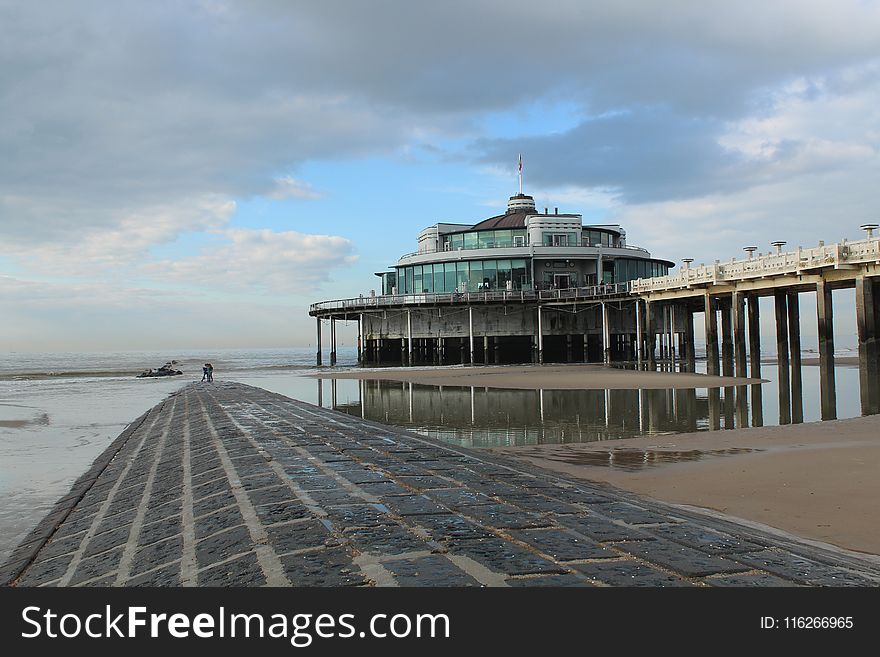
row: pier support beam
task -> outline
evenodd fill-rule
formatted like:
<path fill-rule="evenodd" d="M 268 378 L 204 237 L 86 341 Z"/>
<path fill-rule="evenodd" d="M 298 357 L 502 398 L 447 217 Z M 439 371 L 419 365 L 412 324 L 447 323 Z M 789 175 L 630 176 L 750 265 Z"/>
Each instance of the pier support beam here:
<path fill-rule="evenodd" d="M 707 358 L 707 374 L 717 376 L 719 372 L 718 335 L 717 318 L 714 305 L 714 300 L 710 294 L 706 293 L 704 297 L 704 303 L 706 344 Z"/>
<path fill-rule="evenodd" d="M 761 359 L 759 298 L 755 295 L 750 295 L 748 299 L 748 335 L 749 343 L 750 377 L 755 378 L 761 378 Z"/>
<path fill-rule="evenodd" d="M 737 377 L 747 377 L 746 348 L 745 309 L 745 302 L 743 294 L 739 292 L 733 292 L 732 297 L 733 330 L 734 348 L 735 373 Z M 741 422 L 739 426 L 743 426 Z"/>
<path fill-rule="evenodd" d="M 321 319 L 316 317 L 317 331 L 317 335 L 316 344 L 317 348 L 316 353 L 316 365 L 321 367 L 322 363 L 322 334 Z"/>
<path fill-rule="evenodd" d="M 791 424 L 790 366 L 789 359 L 788 331 L 787 293 L 783 291 L 776 291 L 774 295 L 777 344 L 777 357 L 779 404 L 779 424 Z"/>
<path fill-rule="evenodd" d="M 817 285 L 817 307 L 820 389 L 821 420 L 836 419 L 836 387 L 834 365 L 834 340 L 832 294 L 831 289 L 823 279 Z"/>
<path fill-rule="evenodd" d="M 653 370 L 656 366 L 655 346 L 656 316 L 656 304 L 646 300 L 645 303 L 646 327 L 645 346 L 645 356 L 648 362 L 649 368 Z"/>
<path fill-rule="evenodd" d="M 357 328 L 358 326 L 357 347 L 357 365 L 363 365 L 364 359 L 363 329 L 364 327 L 364 316 L 361 312 L 358 317 L 358 321 Z"/>
<path fill-rule="evenodd" d="M 685 355 L 688 372 L 695 372 L 695 338 L 693 308 L 689 305 L 685 307 Z"/>
<path fill-rule="evenodd" d="M 474 354 L 474 342 L 473 319 L 473 309 L 470 305 L 468 308 L 469 322 L 469 362 L 473 365 L 475 361 Z"/>
<path fill-rule="evenodd" d="M 489 336 L 483 335 L 483 361 L 485 365 L 490 364 L 490 340 Z"/>
<path fill-rule="evenodd" d="M 641 364 L 643 352 L 643 346 L 644 344 L 642 332 L 641 309 L 641 301 L 637 298 L 634 305 L 635 311 L 636 341 L 635 342 L 635 357 L 637 364 Z"/>
<path fill-rule="evenodd" d="M 749 350 L 749 374 L 751 378 L 761 378 L 760 316 L 759 307 L 759 297 L 751 294 L 748 298 L 748 328 Z M 763 391 L 760 383 L 751 384 L 750 391 L 751 399 L 750 399 L 752 426 L 757 427 L 763 426 Z"/>
<path fill-rule="evenodd" d="M 863 414 L 875 414 L 880 412 L 880 353 L 880 337 L 878 331 L 880 308 L 878 302 L 878 286 L 876 279 L 860 276 L 856 278 L 856 307 L 859 344 L 861 410 Z"/>
<path fill-rule="evenodd" d="M 336 346 L 337 348 L 336 335 L 336 322 L 335 318 L 331 317 L 330 321 L 331 329 L 331 342 L 330 361 L 330 365 L 333 366 L 337 363 L 337 353 Z"/>
<path fill-rule="evenodd" d="M 411 367 L 414 363 L 414 357 L 412 333 L 412 322 L 411 311 L 407 309 L 407 355 L 406 364 Z"/>
<path fill-rule="evenodd" d="M 603 352 L 603 362 L 606 364 L 610 363 L 611 359 L 610 328 L 608 313 L 608 308 L 605 302 L 602 302 L 602 330 Z"/>
<path fill-rule="evenodd" d="M 543 364 L 544 362 L 543 344 L 542 323 L 542 310 L 539 304 L 537 308 L 537 360 L 539 364 Z"/>
<path fill-rule="evenodd" d="M 788 321 L 790 364 L 791 375 L 790 379 L 791 389 L 791 403 L 792 423 L 803 423 L 801 352 L 799 310 L 799 297 L 797 292 L 790 292 L 787 299 Z"/>
<path fill-rule="evenodd" d="M 734 370 L 733 345 L 732 316 L 732 301 L 725 299 L 721 305 L 721 322 L 722 344 L 721 348 L 722 364 L 722 372 L 724 376 L 733 376 Z"/>

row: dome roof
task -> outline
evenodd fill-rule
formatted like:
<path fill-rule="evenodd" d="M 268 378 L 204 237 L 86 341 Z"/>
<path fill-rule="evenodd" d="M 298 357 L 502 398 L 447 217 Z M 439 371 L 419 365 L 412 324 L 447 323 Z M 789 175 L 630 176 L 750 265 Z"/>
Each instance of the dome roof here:
<path fill-rule="evenodd" d="M 473 231 L 488 230 L 506 228 L 525 228 L 525 218 L 530 214 L 534 214 L 534 212 L 527 213 L 519 211 L 517 212 L 509 212 L 505 214 L 492 217 L 479 222 L 469 230 Z"/>
<path fill-rule="evenodd" d="M 535 214 L 536 210 L 533 197 L 523 194 L 517 194 L 509 198 L 507 211 L 505 214 L 492 217 L 478 223 L 471 228 L 472 231 L 489 230 L 499 228 L 525 228 L 525 218 L 530 214 Z"/>

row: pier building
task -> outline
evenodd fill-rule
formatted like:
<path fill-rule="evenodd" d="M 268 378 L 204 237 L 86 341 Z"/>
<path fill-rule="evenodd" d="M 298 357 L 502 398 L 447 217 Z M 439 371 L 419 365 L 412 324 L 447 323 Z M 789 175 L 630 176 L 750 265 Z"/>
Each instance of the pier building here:
<path fill-rule="evenodd" d="M 378 286 L 369 296 L 313 304 L 310 313 L 318 319 L 319 343 L 321 319 L 331 320 L 331 364 L 335 363 L 335 320 L 358 320 L 359 329 L 359 363 L 372 365 L 545 362 L 599 362 L 638 357 L 637 333 L 641 332 L 628 285 L 634 280 L 666 275 L 674 263 L 654 257 L 643 248 L 628 244 L 625 230 L 619 225 L 584 225 L 581 214 L 559 213 L 558 208 L 537 210 L 533 197 L 520 193 L 510 197 L 506 212 L 472 224 L 437 223 L 419 232 L 417 251 L 401 256 L 393 267 L 378 273 Z"/>

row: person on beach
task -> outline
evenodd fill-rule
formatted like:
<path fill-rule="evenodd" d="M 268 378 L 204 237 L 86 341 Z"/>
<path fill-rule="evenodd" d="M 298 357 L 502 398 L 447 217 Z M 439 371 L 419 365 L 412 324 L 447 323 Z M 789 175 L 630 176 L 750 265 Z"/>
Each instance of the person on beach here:
<path fill-rule="evenodd" d="M 207 363 L 203 365 L 203 376 L 201 380 L 203 382 L 204 382 L 209 379 L 208 378 L 209 364 Z"/>
<path fill-rule="evenodd" d="M 207 372 L 207 381 L 209 382 L 213 382 L 213 368 L 212 364 L 208 363 L 206 364 Z"/>

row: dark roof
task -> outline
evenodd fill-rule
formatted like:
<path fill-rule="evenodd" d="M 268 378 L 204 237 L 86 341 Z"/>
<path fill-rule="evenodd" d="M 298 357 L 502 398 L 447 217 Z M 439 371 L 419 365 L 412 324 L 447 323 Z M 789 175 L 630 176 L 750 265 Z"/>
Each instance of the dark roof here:
<path fill-rule="evenodd" d="M 525 217 L 536 213 L 532 211 L 530 212 L 514 212 L 496 216 L 484 220 L 471 227 L 470 231 L 490 230 L 500 228 L 525 228 Z"/>

